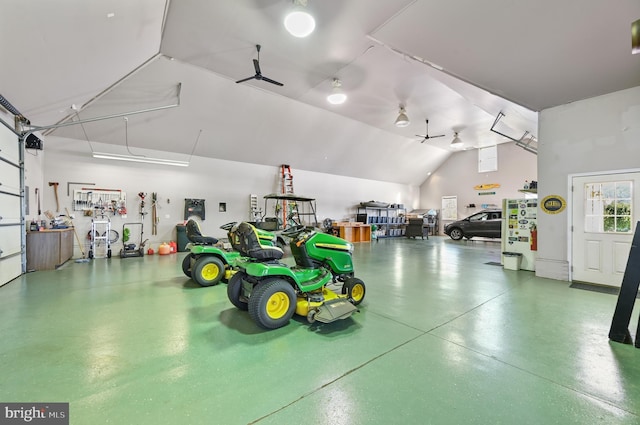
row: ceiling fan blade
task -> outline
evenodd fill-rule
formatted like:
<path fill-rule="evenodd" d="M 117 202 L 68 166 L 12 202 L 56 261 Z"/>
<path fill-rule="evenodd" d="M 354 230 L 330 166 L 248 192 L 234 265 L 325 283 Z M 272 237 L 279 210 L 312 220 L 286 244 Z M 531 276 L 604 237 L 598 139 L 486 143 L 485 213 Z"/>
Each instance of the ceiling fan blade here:
<path fill-rule="evenodd" d="M 269 78 L 262 76 L 262 80 L 279 86 L 283 86 L 283 83 L 278 82 Z"/>
<path fill-rule="evenodd" d="M 253 59 L 254 66 L 256 74 L 261 74 L 261 72 L 259 62 L 257 59 Z"/>
<path fill-rule="evenodd" d="M 246 78 L 236 81 L 236 83 L 240 83 L 253 79 L 255 79 L 255 76 L 250 77 Z"/>
<path fill-rule="evenodd" d="M 419 135 L 417 134 L 414 136 L 422 138 L 426 138 L 428 136 L 426 135 Z"/>
<path fill-rule="evenodd" d="M 434 138 L 443 137 L 446 135 L 442 134 L 441 135 L 429 136 L 429 138 Z"/>

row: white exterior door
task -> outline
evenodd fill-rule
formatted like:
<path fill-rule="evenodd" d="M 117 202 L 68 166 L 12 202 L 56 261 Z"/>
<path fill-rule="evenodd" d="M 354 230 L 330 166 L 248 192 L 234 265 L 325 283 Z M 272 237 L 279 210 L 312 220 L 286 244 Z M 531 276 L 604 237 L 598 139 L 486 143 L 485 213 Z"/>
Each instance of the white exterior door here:
<path fill-rule="evenodd" d="M 610 174 L 574 177 L 572 181 L 573 190 L 572 195 L 572 280 L 604 285 L 620 287 L 626 266 L 636 223 L 640 218 L 640 172 L 628 173 Z"/>

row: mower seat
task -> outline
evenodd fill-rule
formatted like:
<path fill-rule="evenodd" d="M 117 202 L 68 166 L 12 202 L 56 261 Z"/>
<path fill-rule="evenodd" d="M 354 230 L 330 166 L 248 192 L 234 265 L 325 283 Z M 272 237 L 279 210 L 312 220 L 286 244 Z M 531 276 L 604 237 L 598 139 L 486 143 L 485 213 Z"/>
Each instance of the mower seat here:
<path fill-rule="evenodd" d="M 218 239 L 211 237 L 204 236 L 201 234 L 200 227 L 197 221 L 189 219 L 186 225 L 186 234 L 189 241 L 195 244 L 202 245 L 213 245 L 217 243 Z"/>
<path fill-rule="evenodd" d="M 259 261 L 277 260 L 282 258 L 284 253 L 281 249 L 275 246 L 271 246 L 261 245 L 257 229 L 252 225 L 246 222 L 241 222 L 233 227 L 229 232 L 230 242 L 233 248 L 243 256 L 253 258 Z"/>

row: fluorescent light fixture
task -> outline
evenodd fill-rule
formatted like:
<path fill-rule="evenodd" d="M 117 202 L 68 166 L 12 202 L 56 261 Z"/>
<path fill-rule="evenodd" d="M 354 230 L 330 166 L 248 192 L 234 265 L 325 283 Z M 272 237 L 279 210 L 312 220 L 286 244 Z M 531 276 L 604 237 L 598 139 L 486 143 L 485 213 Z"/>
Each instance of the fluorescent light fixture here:
<path fill-rule="evenodd" d="M 398 127 L 407 127 L 410 123 L 410 121 L 406 113 L 404 106 L 400 105 L 400 111 L 398 116 L 394 124 Z"/>
<path fill-rule="evenodd" d="M 333 86 L 332 93 L 327 97 L 327 101 L 332 104 L 337 105 L 342 104 L 347 100 L 347 95 L 342 91 L 341 86 L 341 81 L 334 77 L 332 85 Z"/>
<path fill-rule="evenodd" d="M 285 18 L 284 25 L 288 32 L 294 36 L 300 38 L 306 37 L 314 31 L 315 27 L 315 21 L 312 15 L 309 14 L 305 9 L 307 5 L 307 0 L 293 0 L 294 8 Z"/>
<path fill-rule="evenodd" d="M 189 166 L 189 162 L 185 161 L 179 161 L 175 160 L 154 158 L 142 156 L 123 155 L 117 154 L 105 153 L 97 152 L 93 152 L 92 155 L 94 158 L 126 161 L 135 162 L 156 164 L 176 166 L 185 167 Z"/>

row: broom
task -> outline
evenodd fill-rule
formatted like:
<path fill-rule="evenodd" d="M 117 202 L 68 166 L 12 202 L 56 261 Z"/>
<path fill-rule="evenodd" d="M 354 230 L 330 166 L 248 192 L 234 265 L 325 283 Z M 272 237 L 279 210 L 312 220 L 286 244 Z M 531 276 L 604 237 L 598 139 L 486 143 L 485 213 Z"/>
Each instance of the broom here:
<path fill-rule="evenodd" d="M 80 259 L 76 259 L 75 261 L 76 263 L 80 263 L 89 262 L 89 260 L 86 256 L 83 247 L 83 245 L 78 235 L 74 224 L 70 214 L 68 210 L 65 206 L 65 210 L 74 230 L 74 233 L 79 245 L 79 247 L 82 253 L 82 258 Z"/>

